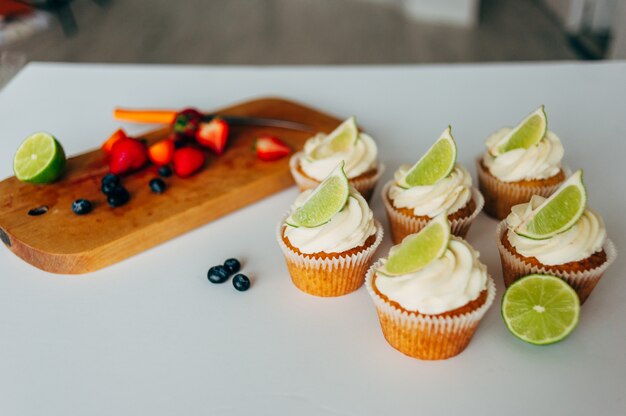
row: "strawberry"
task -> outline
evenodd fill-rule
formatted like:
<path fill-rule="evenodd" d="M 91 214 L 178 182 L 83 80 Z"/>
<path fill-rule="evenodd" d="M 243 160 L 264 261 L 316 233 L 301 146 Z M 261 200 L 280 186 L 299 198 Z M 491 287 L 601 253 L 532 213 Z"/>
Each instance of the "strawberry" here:
<path fill-rule="evenodd" d="M 148 157 L 155 165 L 160 166 L 169 164 L 172 161 L 175 148 L 174 142 L 170 139 L 166 139 L 158 142 L 152 145 L 148 149 Z"/>
<path fill-rule="evenodd" d="M 289 146 L 279 139 L 273 136 L 266 136 L 258 138 L 255 142 L 255 148 L 257 156 L 260 160 L 269 161 L 277 160 L 290 154 L 291 150 Z"/>
<path fill-rule="evenodd" d="M 147 161 L 147 150 L 145 144 L 138 140 L 130 138 L 123 138 L 114 143 L 111 149 L 109 164 L 110 172 L 114 174 L 121 174 L 141 168 Z"/>
<path fill-rule="evenodd" d="M 216 118 L 208 123 L 201 123 L 196 133 L 196 139 L 198 143 L 213 150 L 217 155 L 221 155 L 223 152 L 228 138 L 229 126 L 223 119 Z"/>
<path fill-rule="evenodd" d="M 205 159 L 205 154 L 201 151 L 197 149 L 189 147 L 174 150 L 173 163 L 173 167 L 176 174 L 181 177 L 187 177 L 198 171 L 203 166 Z"/>
<path fill-rule="evenodd" d="M 194 137 L 199 125 L 202 118 L 202 114 L 195 109 L 191 108 L 187 108 L 177 113 L 174 121 L 173 128 L 174 132 L 182 136 Z"/>
<path fill-rule="evenodd" d="M 110 155 L 112 148 L 115 143 L 121 139 L 128 138 L 124 130 L 120 128 L 120 129 L 117 130 L 102 144 L 101 149 L 108 155 Z"/>

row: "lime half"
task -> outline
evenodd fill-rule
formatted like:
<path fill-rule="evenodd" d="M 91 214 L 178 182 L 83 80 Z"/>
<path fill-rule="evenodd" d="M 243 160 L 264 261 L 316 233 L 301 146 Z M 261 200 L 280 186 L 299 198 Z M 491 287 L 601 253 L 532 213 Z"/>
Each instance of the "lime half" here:
<path fill-rule="evenodd" d="M 40 184 L 52 182 L 56 180 L 62 173 L 65 163 L 65 154 L 63 148 L 53 135 L 43 132 L 38 132 L 25 139 L 18 149 L 14 157 L 13 165 L 15 176 L 21 181 Z"/>
<path fill-rule="evenodd" d="M 450 226 L 447 219 L 447 213 L 445 212 L 432 219 L 420 232 L 405 237 L 401 243 L 391 248 L 388 259 L 382 267 L 377 270 L 380 273 L 387 276 L 398 276 L 419 271 L 434 260 L 441 257 L 446 250 L 450 239 Z"/>
<path fill-rule="evenodd" d="M 344 153 L 351 149 L 358 137 L 358 130 L 355 117 L 353 116 L 346 120 L 341 124 L 332 132 L 313 150 L 312 155 L 313 159 L 324 159 L 336 153 Z"/>
<path fill-rule="evenodd" d="M 291 216 L 287 218 L 286 223 L 292 226 L 298 227 L 300 226 L 310 228 L 318 226 L 328 222 L 337 213 L 345 206 L 349 196 L 349 182 L 343 169 L 344 163 L 343 160 L 307 198 L 301 207 L 296 209 Z"/>
<path fill-rule="evenodd" d="M 568 336 L 574 329 L 579 321 L 580 303 L 577 293 L 564 281 L 559 278 L 548 275 L 533 274 L 522 278 L 513 283 L 506 291 L 502 298 L 501 311 L 504 322 L 511 333 L 522 340 L 533 344 L 542 345 L 558 342 Z"/>
<path fill-rule="evenodd" d="M 540 205 L 537 209 L 514 230 L 518 234 L 536 240 L 547 239 L 559 233 L 566 231 L 574 225 L 582 215 L 586 207 L 587 200 L 586 191 L 582 179 L 582 170 L 578 170 L 566 181 L 561 186 L 557 191 Z"/>
<path fill-rule="evenodd" d="M 546 135 L 547 129 L 547 120 L 543 105 L 528 116 L 508 133 L 498 144 L 497 149 L 497 154 L 501 154 L 518 148 L 527 149 L 535 145 Z"/>
<path fill-rule="evenodd" d="M 451 126 L 448 127 L 426 153 L 405 175 L 399 182 L 399 186 L 406 188 L 417 186 L 424 186 L 433 185 L 450 174 L 456 163 L 457 151 L 456 144 L 451 134 Z"/>

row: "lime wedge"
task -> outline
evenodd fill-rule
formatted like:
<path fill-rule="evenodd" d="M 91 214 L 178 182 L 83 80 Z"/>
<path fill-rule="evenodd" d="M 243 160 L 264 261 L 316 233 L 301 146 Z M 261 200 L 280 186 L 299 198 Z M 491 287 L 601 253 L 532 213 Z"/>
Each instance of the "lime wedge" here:
<path fill-rule="evenodd" d="M 451 134 L 451 127 L 449 126 L 438 139 L 420 159 L 405 175 L 397 184 L 404 188 L 408 188 L 416 186 L 424 186 L 433 185 L 450 174 L 456 163 L 457 151 L 456 144 Z"/>
<path fill-rule="evenodd" d="M 52 182 L 58 178 L 61 174 L 65 165 L 65 154 L 63 149 L 59 142 L 50 134 L 43 132 L 38 132 L 25 139 L 18 149 L 14 157 L 13 165 L 15 176 L 21 181 L 40 184 Z"/>
<path fill-rule="evenodd" d="M 295 210 L 291 216 L 287 218 L 286 223 L 292 226 L 298 227 L 300 226 L 310 228 L 318 226 L 328 222 L 337 213 L 343 209 L 347 202 L 349 195 L 349 183 L 346 175 L 343 169 L 344 163 L 342 160 L 339 165 L 318 185 L 301 206 Z"/>
<path fill-rule="evenodd" d="M 579 320 L 580 302 L 576 292 L 564 281 L 554 276 L 534 274 L 522 278 L 513 283 L 506 291 L 502 298 L 501 311 L 504 322 L 511 333 L 522 340 L 537 345 L 543 345 L 557 342 L 568 336 L 575 328 Z"/>
<path fill-rule="evenodd" d="M 559 233 L 566 231 L 574 225 L 582 215 L 586 207 L 587 198 L 585 188 L 582 179 L 582 170 L 578 170 L 566 181 L 526 219 L 515 228 L 516 233 L 525 237 L 537 240 L 547 239 Z"/>
<path fill-rule="evenodd" d="M 340 153 L 347 152 L 355 143 L 358 137 L 358 130 L 355 117 L 353 116 L 346 120 L 341 124 L 332 132 L 313 150 L 312 155 L 313 159 L 324 159 L 336 153 Z"/>
<path fill-rule="evenodd" d="M 446 250 L 450 239 L 450 226 L 447 219 L 447 213 L 444 212 L 433 219 L 419 232 L 405 237 L 401 243 L 391 248 L 388 259 L 382 267 L 377 270 L 380 273 L 387 276 L 398 276 L 419 271 L 434 260 L 440 258 Z"/>
<path fill-rule="evenodd" d="M 527 149 L 535 145 L 546 135 L 547 129 L 547 120 L 543 104 L 541 107 L 529 115 L 520 123 L 515 127 L 498 143 L 497 150 L 497 154 L 501 154 L 518 148 Z"/>

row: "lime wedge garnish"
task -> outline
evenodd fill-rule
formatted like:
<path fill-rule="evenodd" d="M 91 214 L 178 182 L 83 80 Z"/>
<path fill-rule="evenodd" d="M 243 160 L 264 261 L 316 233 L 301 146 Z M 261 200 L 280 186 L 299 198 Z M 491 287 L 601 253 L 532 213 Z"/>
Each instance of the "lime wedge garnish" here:
<path fill-rule="evenodd" d="M 526 219 L 515 229 L 515 232 L 520 235 L 537 240 L 547 239 L 570 228 L 576 223 L 583 213 L 586 207 L 587 198 L 585 188 L 582 179 L 582 170 L 578 170 L 566 181 Z"/>
<path fill-rule="evenodd" d="M 358 130 L 355 117 L 353 116 L 346 120 L 333 131 L 313 150 L 312 155 L 313 159 L 323 159 L 333 155 L 333 154 L 347 152 L 355 143 L 358 137 Z"/>
<path fill-rule="evenodd" d="M 448 127 L 426 153 L 405 175 L 397 184 L 404 188 L 408 188 L 416 186 L 424 186 L 433 185 L 450 174 L 456 163 L 457 151 L 456 144 L 451 134 L 451 126 Z"/>
<path fill-rule="evenodd" d="M 15 176 L 21 181 L 40 184 L 52 182 L 58 178 L 61 174 L 65 165 L 65 154 L 63 149 L 59 142 L 50 134 L 44 132 L 40 132 L 32 135 L 25 139 L 18 149 L 14 157 L 13 165 Z"/>
<path fill-rule="evenodd" d="M 542 345 L 558 342 L 568 336 L 576 326 L 579 320 L 580 302 L 577 293 L 564 281 L 556 277 L 547 275 L 534 274 L 522 278 L 514 282 L 506 291 L 502 298 L 501 311 L 504 322 L 511 333 L 522 340 L 533 344 Z"/>
<path fill-rule="evenodd" d="M 391 248 L 388 259 L 382 267 L 377 270 L 380 273 L 387 276 L 398 276 L 419 271 L 434 260 L 440 258 L 446 250 L 450 239 L 450 226 L 447 219 L 447 213 L 444 212 L 433 219 L 419 232 L 405 237 L 401 243 Z"/>
<path fill-rule="evenodd" d="M 307 198 L 304 202 L 302 206 L 298 207 L 286 221 L 287 224 L 298 227 L 300 226 L 309 228 L 318 226 L 328 222 L 337 213 L 343 209 L 349 197 L 349 183 L 346 175 L 343 169 L 344 163 L 342 160 L 339 165 L 324 179 Z"/>
<path fill-rule="evenodd" d="M 547 120 L 543 104 L 541 107 L 529 115 L 506 135 L 498 144 L 496 150 L 496 154 L 501 154 L 518 148 L 527 149 L 535 145 L 546 135 L 547 129 Z"/>

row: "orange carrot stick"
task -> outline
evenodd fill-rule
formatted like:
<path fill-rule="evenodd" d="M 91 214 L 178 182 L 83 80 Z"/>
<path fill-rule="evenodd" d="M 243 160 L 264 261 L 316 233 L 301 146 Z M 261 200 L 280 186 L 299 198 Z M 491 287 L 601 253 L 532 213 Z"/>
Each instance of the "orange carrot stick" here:
<path fill-rule="evenodd" d="M 143 123 L 158 123 L 169 124 L 173 123 L 177 112 L 172 110 L 151 110 L 137 109 L 115 108 L 114 113 L 114 118 L 118 120 L 125 121 Z"/>

